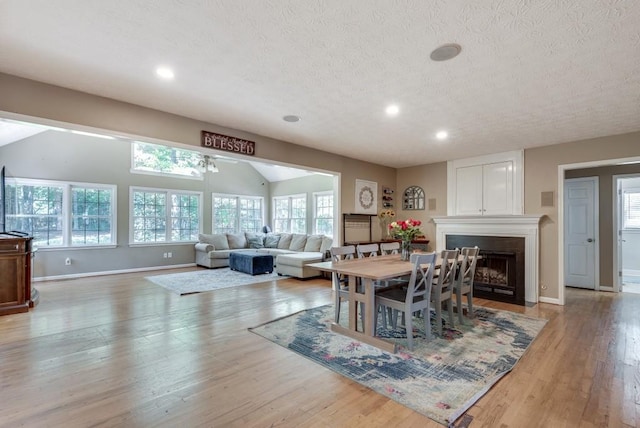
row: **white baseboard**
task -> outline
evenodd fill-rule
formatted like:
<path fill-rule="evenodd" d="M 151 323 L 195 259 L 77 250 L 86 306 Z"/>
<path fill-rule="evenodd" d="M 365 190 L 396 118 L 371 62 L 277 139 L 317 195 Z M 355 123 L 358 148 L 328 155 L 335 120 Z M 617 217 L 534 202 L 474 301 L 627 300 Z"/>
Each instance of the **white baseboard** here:
<path fill-rule="evenodd" d="M 560 300 L 557 298 L 555 298 L 543 297 L 542 296 L 538 299 L 540 303 L 546 303 L 558 305 L 561 305 Z"/>
<path fill-rule="evenodd" d="M 187 263 L 189 264 L 168 265 L 138 268 L 119 270 L 96 272 L 89 272 L 73 274 L 42 277 L 37 277 L 32 279 L 32 282 L 40 282 L 58 280 L 73 279 L 97 276 L 111 275 L 140 272 L 170 269 L 190 267 L 196 266 L 196 263 Z"/>

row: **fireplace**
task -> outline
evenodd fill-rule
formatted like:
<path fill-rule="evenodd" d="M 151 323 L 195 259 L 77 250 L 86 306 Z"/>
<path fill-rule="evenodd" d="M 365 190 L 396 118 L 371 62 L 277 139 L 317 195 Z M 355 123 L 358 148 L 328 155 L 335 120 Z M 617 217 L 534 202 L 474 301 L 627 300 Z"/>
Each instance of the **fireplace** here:
<path fill-rule="evenodd" d="M 460 216 L 432 217 L 436 227 L 435 236 L 435 251 L 441 251 L 446 248 L 450 248 L 447 240 L 448 236 L 487 237 L 494 237 L 511 239 L 518 238 L 524 239 L 524 253 L 521 246 L 515 249 L 511 248 L 490 247 L 486 245 L 478 244 L 479 248 L 486 251 L 491 250 L 495 253 L 515 253 L 516 261 L 522 260 L 524 267 L 516 269 L 518 275 L 524 275 L 524 301 L 529 305 L 536 304 L 538 300 L 538 273 L 539 265 L 538 254 L 539 236 L 538 238 L 540 215 L 511 215 L 507 216 Z M 493 291 L 499 290 L 496 294 L 509 295 L 504 289 L 491 284 Z M 512 292 L 516 295 L 516 300 L 521 299 L 517 289 Z M 515 268 L 507 267 L 508 274 L 513 274 Z"/>
<path fill-rule="evenodd" d="M 474 281 L 474 296 L 494 300 L 517 304 L 525 306 L 525 238 L 519 237 L 486 236 L 474 235 L 458 235 L 448 234 L 446 238 L 446 248 L 457 248 L 478 246 L 482 257 L 477 263 Z"/>

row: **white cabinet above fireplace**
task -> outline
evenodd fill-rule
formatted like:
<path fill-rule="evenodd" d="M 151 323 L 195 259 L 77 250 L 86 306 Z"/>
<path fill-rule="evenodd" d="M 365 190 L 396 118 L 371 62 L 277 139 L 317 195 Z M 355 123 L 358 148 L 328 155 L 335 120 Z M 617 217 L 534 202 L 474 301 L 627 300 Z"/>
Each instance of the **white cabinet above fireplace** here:
<path fill-rule="evenodd" d="M 463 215 L 470 216 L 509 215 L 523 215 L 523 151 L 513 151 L 479 157 L 448 161 L 447 210 L 449 216 Z"/>

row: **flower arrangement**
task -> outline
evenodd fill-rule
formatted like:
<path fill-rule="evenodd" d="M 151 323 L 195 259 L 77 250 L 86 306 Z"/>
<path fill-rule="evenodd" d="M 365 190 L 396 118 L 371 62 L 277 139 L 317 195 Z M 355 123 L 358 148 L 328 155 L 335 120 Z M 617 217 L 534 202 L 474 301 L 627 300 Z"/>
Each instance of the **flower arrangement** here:
<path fill-rule="evenodd" d="M 420 229 L 421 221 L 410 218 L 406 220 L 394 221 L 389 226 L 389 230 L 394 237 L 401 239 L 401 260 L 409 260 L 411 251 L 411 241 L 416 237 L 423 234 Z"/>
<path fill-rule="evenodd" d="M 392 220 L 395 216 L 395 212 L 391 209 L 387 209 L 379 212 L 378 216 L 380 224 L 382 231 L 382 238 L 389 238 L 389 225 Z"/>
<path fill-rule="evenodd" d="M 389 230 L 393 236 L 399 238 L 403 241 L 410 241 L 422 234 L 422 232 L 419 227 L 421 225 L 421 221 L 410 218 L 405 220 L 391 222 L 389 226 Z"/>

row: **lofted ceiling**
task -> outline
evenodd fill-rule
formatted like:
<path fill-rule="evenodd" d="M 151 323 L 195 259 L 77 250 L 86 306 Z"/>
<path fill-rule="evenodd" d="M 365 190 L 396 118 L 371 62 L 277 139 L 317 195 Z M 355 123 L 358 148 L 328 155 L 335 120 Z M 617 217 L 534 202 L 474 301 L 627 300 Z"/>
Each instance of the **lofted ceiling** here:
<path fill-rule="evenodd" d="M 3 0 L 0 4 L 0 72 L 15 75 L 144 106 L 388 166 L 401 167 L 616 134 L 640 131 L 640 2 L 636 0 L 482 0 L 376 0 L 372 1 L 218 0 L 204 1 L 164 0 L 71 0 L 45 1 Z M 452 60 L 440 62 L 430 60 L 431 50 L 446 43 L 458 43 L 463 51 Z M 162 65 L 172 67 L 176 77 L 169 82 L 155 78 L 155 68 Z M 393 103 L 400 108 L 397 117 L 386 116 L 384 108 Z M 434 135 L 438 131 L 447 130 L 450 138 L 440 142 Z M 301 120 L 292 124 L 283 120 L 284 115 L 299 115 Z"/>

